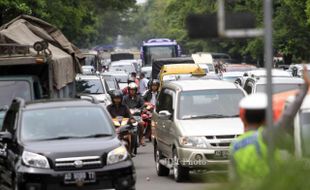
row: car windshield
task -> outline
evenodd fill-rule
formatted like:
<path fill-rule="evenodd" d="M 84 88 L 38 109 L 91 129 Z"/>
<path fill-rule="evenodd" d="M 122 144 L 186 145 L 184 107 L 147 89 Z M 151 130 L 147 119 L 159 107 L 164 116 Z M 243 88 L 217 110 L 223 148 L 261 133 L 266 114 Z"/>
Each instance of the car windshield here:
<path fill-rule="evenodd" d="M 109 135 L 113 135 L 113 128 L 110 124 L 109 118 L 100 107 L 65 107 L 59 108 L 44 109 L 40 109 L 25 111 L 22 116 L 21 137 L 22 141 L 37 141 L 44 140 L 55 139 L 63 137 L 74 138 L 81 138 L 89 136 L 102 134 Z"/>
<path fill-rule="evenodd" d="M 22 98 L 27 101 L 28 101 L 32 100 L 30 83 L 26 81 L 0 81 L 0 107 L 7 105 L 10 105 L 12 100 L 16 97 L 18 97 Z"/>
<path fill-rule="evenodd" d="M 146 54 L 147 59 L 151 60 L 161 58 L 167 58 L 176 57 L 176 50 L 175 46 L 148 46 L 150 47 L 145 47 L 146 49 L 145 56 Z M 149 63 L 151 63 L 151 61 L 146 62 Z"/>
<path fill-rule="evenodd" d="M 300 117 L 300 124 L 301 128 L 300 131 L 301 145 L 303 156 L 308 157 L 310 157 L 310 147 L 308 146 L 310 142 L 310 110 L 305 111 L 301 112 Z"/>
<path fill-rule="evenodd" d="M 85 65 L 95 65 L 96 64 L 96 60 L 95 57 L 96 59 L 95 55 L 87 55 L 85 59 Z"/>
<path fill-rule="evenodd" d="M 239 109 L 238 105 L 240 101 L 244 96 L 244 95 L 240 89 L 213 89 L 211 90 L 204 90 L 194 91 L 182 92 L 180 96 L 178 117 L 181 119 L 205 118 L 210 117 L 208 118 L 231 117 L 238 117 L 239 113 Z"/>
<path fill-rule="evenodd" d="M 118 89 L 117 84 L 113 79 L 109 79 L 107 80 L 106 80 L 109 90 L 113 90 Z"/>
<path fill-rule="evenodd" d="M 80 80 L 76 82 L 77 90 L 78 93 L 98 94 L 102 94 L 106 93 L 100 80 L 101 79 L 90 79 L 86 80 Z"/>
<path fill-rule="evenodd" d="M 300 88 L 301 84 L 273 84 L 273 94 L 274 94 L 287 91 L 298 89 Z M 266 86 L 266 84 L 258 84 L 256 88 L 256 92 L 265 92 Z"/>

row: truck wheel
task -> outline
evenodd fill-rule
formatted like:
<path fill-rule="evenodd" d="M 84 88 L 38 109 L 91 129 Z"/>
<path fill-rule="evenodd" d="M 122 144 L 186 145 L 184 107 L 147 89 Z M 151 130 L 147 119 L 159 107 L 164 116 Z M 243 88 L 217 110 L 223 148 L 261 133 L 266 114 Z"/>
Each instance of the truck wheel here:
<path fill-rule="evenodd" d="M 179 163 L 179 159 L 175 148 L 173 151 L 173 172 L 174 178 L 176 182 L 182 182 L 186 180 L 187 178 L 188 180 L 189 174 L 189 169 L 184 167 Z"/>
<path fill-rule="evenodd" d="M 170 172 L 170 169 L 161 164 L 159 161 L 164 158 L 161 153 L 157 148 L 155 145 L 154 147 L 155 160 L 156 166 L 156 171 L 158 176 L 168 176 Z"/>

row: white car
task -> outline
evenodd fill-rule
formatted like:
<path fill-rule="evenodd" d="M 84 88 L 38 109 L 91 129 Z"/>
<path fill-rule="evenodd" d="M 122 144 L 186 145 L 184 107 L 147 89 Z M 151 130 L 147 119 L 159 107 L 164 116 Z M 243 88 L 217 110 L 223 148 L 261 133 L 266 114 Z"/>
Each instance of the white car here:
<path fill-rule="evenodd" d="M 136 60 L 122 60 L 118 61 L 115 61 L 111 62 L 111 64 L 109 68 L 109 72 L 118 72 L 123 71 L 129 74 L 133 72 L 138 73 L 139 69 L 138 64 Z"/>
<path fill-rule="evenodd" d="M 160 176 L 168 176 L 171 168 L 173 169 L 174 177 L 177 182 L 185 180 L 188 176 L 190 170 L 211 170 L 215 168 L 227 168 L 229 161 L 229 149 L 231 142 L 244 132 L 244 127 L 239 116 L 239 102 L 245 96 L 245 92 L 239 87 L 232 83 L 224 81 L 211 80 L 189 80 L 168 82 L 163 85 L 158 98 L 156 109 L 153 114 L 154 132 L 153 140 L 157 174 Z"/>
<path fill-rule="evenodd" d="M 95 75 L 77 75 L 76 78 L 76 88 L 77 94 L 82 95 L 89 95 L 94 97 L 101 103 L 105 106 L 111 104 L 111 99 L 108 93 L 108 86 L 106 82 L 101 76 Z"/>
<path fill-rule="evenodd" d="M 87 75 L 94 74 L 95 73 L 95 69 L 94 66 L 89 65 L 85 65 L 83 66 L 82 67 L 82 74 Z"/>

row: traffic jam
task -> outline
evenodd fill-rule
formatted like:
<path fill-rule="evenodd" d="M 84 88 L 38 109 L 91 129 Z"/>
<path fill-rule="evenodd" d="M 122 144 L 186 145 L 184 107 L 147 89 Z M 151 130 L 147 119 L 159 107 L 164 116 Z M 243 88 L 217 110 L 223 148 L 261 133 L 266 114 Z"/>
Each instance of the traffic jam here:
<path fill-rule="evenodd" d="M 178 189 L 199 189 L 192 180 L 196 176 L 203 176 L 211 172 L 224 174 L 226 181 L 263 177 L 269 172 L 267 160 L 268 147 L 264 141 L 272 133 L 275 158 L 278 157 L 278 149 L 287 154 L 302 158 L 309 155 L 309 120 L 310 98 L 307 94 L 310 82 L 309 65 L 293 64 L 286 68 L 271 68 L 274 127 L 263 128 L 266 124 L 268 73 L 267 69 L 256 65 L 237 62 L 227 53 L 217 52 L 197 52 L 190 54 L 184 54 L 180 45 L 176 40 L 167 38 L 157 38 L 145 39 L 138 49 L 124 49 L 114 48 L 107 50 L 100 46 L 90 49 L 78 49 L 59 31 L 58 38 L 51 32 L 54 26 L 38 18 L 23 15 L 0 28 L 0 189 L 48 190 L 53 189 L 114 189 L 119 190 L 156 189 L 150 185 L 154 179 L 160 188 L 161 179 L 172 186 L 181 184 Z M 284 138 L 290 138 L 292 143 L 286 146 Z M 200 180 L 198 185 L 206 185 L 206 181 Z M 189 186 L 183 188 L 182 183 Z"/>

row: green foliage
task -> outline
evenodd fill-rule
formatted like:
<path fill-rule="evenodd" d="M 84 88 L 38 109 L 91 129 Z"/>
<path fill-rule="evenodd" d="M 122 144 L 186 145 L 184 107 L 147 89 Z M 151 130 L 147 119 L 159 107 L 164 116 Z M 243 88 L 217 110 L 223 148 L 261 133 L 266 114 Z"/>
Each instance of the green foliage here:
<path fill-rule="evenodd" d="M 263 62 L 263 42 L 262 38 L 244 40 L 236 39 L 231 40 L 223 39 L 219 39 L 193 40 L 188 38 L 185 26 L 185 20 L 188 14 L 193 13 L 215 13 L 217 8 L 216 0 L 199 0 L 195 1 L 177 0 L 150 0 L 145 6 L 140 8 L 135 19 L 137 19 L 136 24 L 140 27 L 139 36 L 131 39 L 140 41 L 154 37 L 167 37 L 175 39 L 180 43 L 187 53 L 198 51 L 211 51 L 227 52 L 240 58 L 244 56 L 250 56 Z M 274 0 L 274 23 L 274 48 L 276 52 L 282 53 L 287 56 L 294 55 L 295 58 L 308 60 L 310 59 L 308 51 L 310 47 L 310 35 L 309 31 L 310 21 L 310 0 Z M 257 27 L 263 27 L 263 1 L 251 0 L 234 0 L 236 1 L 226 3 L 226 7 L 227 11 L 239 12 L 240 11 L 252 12 L 257 17 Z"/>
<path fill-rule="evenodd" d="M 80 47 L 89 47 L 95 44 L 102 43 L 111 42 L 116 33 L 121 29 L 121 23 L 122 13 L 135 6 L 135 0 L 121 0 L 123 1 L 115 0 L 0 0 L 0 25 L 1 25 L 22 14 L 28 14 L 43 19 L 59 28 L 66 36 L 72 42 Z"/>

